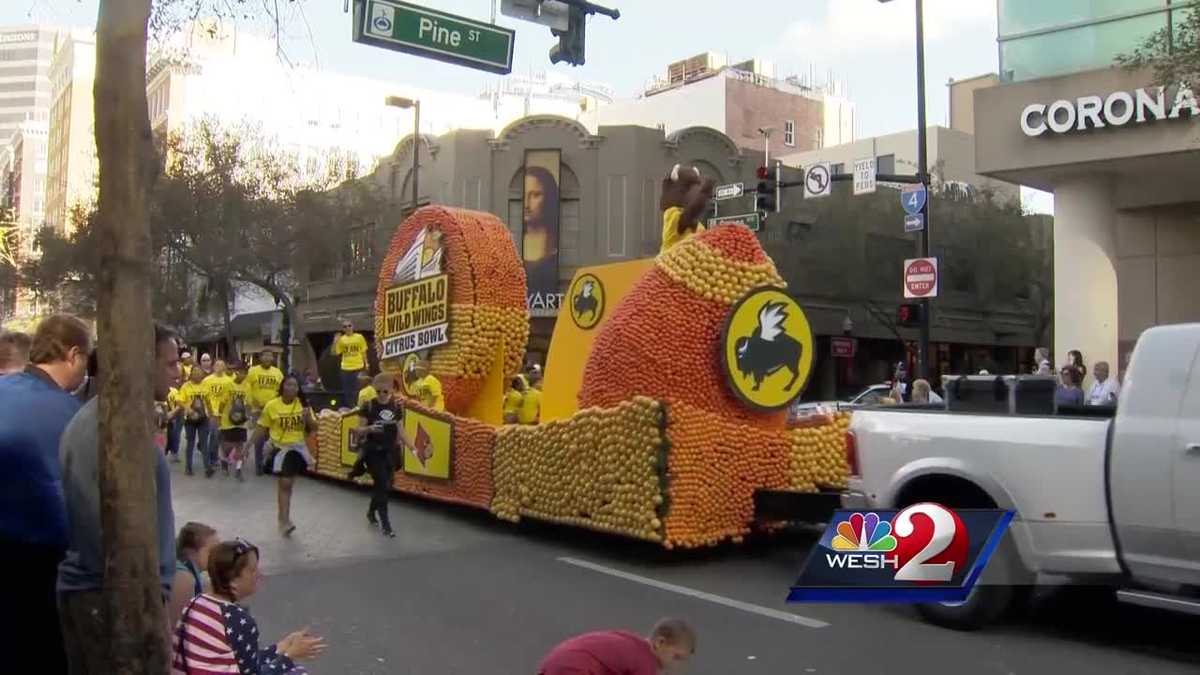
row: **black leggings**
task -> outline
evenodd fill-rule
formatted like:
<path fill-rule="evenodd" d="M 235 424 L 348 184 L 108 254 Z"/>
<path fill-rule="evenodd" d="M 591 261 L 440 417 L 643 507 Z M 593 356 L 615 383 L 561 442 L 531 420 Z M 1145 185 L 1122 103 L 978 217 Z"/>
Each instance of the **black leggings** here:
<path fill-rule="evenodd" d="M 391 530 L 388 508 L 389 497 L 395 469 L 390 457 L 385 454 L 365 457 L 365 463 L 372 480 L 372 490 L 368 515 L 376 514 L 384 530 Z"/>

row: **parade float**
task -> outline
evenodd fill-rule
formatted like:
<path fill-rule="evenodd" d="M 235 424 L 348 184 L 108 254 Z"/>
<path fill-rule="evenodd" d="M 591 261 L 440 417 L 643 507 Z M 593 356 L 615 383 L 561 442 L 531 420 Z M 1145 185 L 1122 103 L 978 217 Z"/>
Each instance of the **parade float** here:
<path fill-rule="evenodd" d="M 525 308 L 525 276 L 508 228 L 492 214 L 428 205 L 407 218 L 395 232 L 381 269 L 377 291 L 375 343 L 383 370 L 396 375 L 400 391 L 411 395 L 415 362 L 421 354 L 444 387 L 446 411 L 438 412 L 406 398 L 405 429 L 414 446 L 405 450 L 393 487 L 404 493 L 486 509 L 502 520 L 538 519 L 656 542 L 668 548 L 692 548 L 739 540 L 755 525 L 757 493 L 811 494 L 844 488 L 848 474 L 844 444 L 847 415 L 818 415 L 802 425 L 789 424 L 786 408 L 803 390 L 813 366 L 813 341 L 809 324 L 751 230 L 737 225 L 722 226 L 687 239 L 655 258 L 578 269 L 555 325 L 546 364 L 541 424 L 503 425 L 502 394 L 523 363 L 530 323 Z M 316 472 L 344 481 L 354 459 L 348 435 L 358 418 L 327 414 L 320 419 Z"/>

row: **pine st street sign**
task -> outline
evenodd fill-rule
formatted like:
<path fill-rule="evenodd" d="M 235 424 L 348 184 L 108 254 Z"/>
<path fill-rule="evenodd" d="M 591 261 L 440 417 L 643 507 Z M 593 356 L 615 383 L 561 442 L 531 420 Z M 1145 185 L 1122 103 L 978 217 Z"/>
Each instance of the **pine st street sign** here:
<path fill-rule="evenodd" d="M 507 74 L 511 72 L 515 38 L 515 31 L 495 25 L 395 0 L 361 0 L 355 3 L 354 26 L 354 41 L 365 44 L 500 74 Z"/>

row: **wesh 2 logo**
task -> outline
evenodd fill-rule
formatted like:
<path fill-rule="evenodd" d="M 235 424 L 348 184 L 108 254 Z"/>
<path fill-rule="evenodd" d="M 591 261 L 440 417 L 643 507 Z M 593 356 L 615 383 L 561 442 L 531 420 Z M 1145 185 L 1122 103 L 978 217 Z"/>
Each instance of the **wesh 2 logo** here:
<path fill-rule="evenodd" d="M 1012 518 L 1012 512 L 996 510 L 953 510 L 935 503 L 919 503 L 898 511 L 843 511 L 837 513 L 812 553 L 789 597 L 789 601 L 886 601 L 899 602 L 962 601 L 974 585 Z"/>

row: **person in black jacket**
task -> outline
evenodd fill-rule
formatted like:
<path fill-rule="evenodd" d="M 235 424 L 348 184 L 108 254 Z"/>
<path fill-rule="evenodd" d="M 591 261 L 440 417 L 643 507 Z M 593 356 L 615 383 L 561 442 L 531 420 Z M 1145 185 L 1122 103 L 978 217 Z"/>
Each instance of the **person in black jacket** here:
<path fill-rule="evenodd" d="M 358 471 L 360 462 L 371 477 L 373 486 L 367 518 L 371 525 L 381 525 L 384 536 L 395 537 L 388 514 L 388 500 L 393 476 L 399 465 L 399 445 L 411 446 L 403 428 L 403 407 L 393 396 L 395 381 L 393 375 L 382 373 L 374 378 L 373 385 L 376 391 L 376 398 L 366 403 L 358 412 L 364 419 L 367 425 L 352 430 L 352 434 L 360 449 L 360 459 L 352 472 L 352 476 Z"/>

